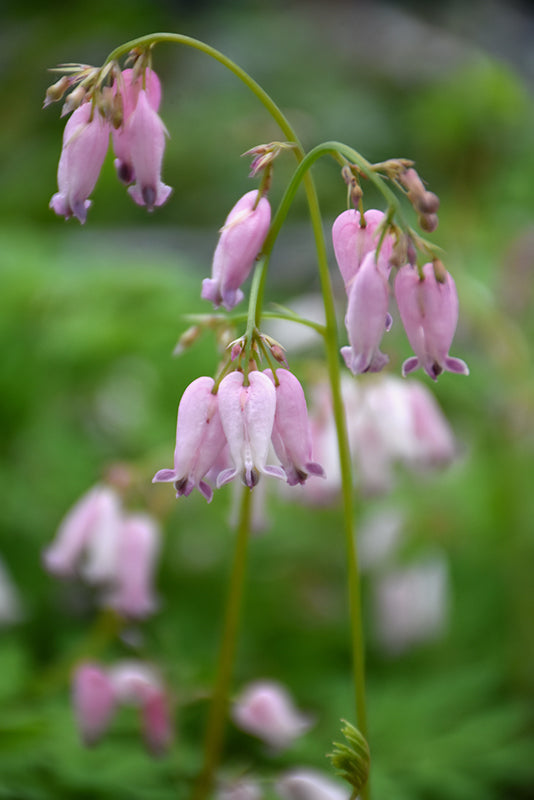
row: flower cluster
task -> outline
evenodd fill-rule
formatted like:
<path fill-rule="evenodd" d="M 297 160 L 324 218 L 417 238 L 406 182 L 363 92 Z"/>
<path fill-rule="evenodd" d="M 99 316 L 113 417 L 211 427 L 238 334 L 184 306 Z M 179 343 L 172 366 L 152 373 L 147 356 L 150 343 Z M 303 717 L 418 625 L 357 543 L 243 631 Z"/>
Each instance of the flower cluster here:
<path fill-rule="evenodd" d="M 291 485 L 305 482 L 310 475 L 324 476 L 323 468 L 312 460 L 311 435 L 304 392 L 297 378 L 287 370 L 280 368 L 275 371 L 252 369 L 247 376 L 236 370 L 226 375 L 217 386 L 212 378 L 204 376 L 198 378 L 187 387 L 179 404 L 173 469 L 158 470 L 152 482 L 172 482 L 178 496 L 188 496 L 195 487 L 202 493 L 208 502 L 212 500 L 213 490 L 205 478 L 209 478 L 218 488 L 238 477 L 251 489 L 257 484 L 262 474 L 286 480 Z M 281 465 L 267 465 L 271 442 Z"/>
<path fill-rule="evenodd" d="M 44 552 L 43 558 L 46 569 L 53 574 L 64 578 L 80 576 L 88 583 L 97 587 L 101 593 L 102 604 L 129 618 L 142 618 L 152 613 L 158 607 L 153 588 L 153 578 L 160 542 L 159 528 L 153 518 L 145 514 L 124 512 L 120 499 L 114 488 L 98 484 L 82 497 L 68 513 L 61 523 L 54 541 Z"/>
<path fill-rule="evenodd" d="M 86 745 L 95 745 L 107 730 L 119 705 L 133 706 L 140 709 L 144 742 L 151 755 L 161 755 L 167 751 L 173 739 L 170 712 L 170 705 L 166 690 L 156 670 L 143 662 L 127 661 L 106 669 L 95 663 L 83 662 L 74 672 L 72 690 L 74 711 L 82 740 Z"/>
<path fill-rule="evenodd" d="M 462 360 L 448 356 L 458 319 L 458 299 L 454 281 L 438 258 L 418 267 L 412 239 L 398 231 L 383 212 L 373 209 L 362 213 L 352 208 L 338 215 L 333 225 L 332 236 L 335 255 L 347 292 L 347 308 L 345 320 L 349 344 L 340 350 L 347 366 L 355 375 L 367 372 L 379 372 L 390 360 L 380 349 L 383 334 L 391 328 L 392 318 L 388 310 L 390 293 L 389 280 L 393 267 L 399 267 L 394 283 L 394 292 L 402 322 L 415 356 L 406 360 L 402 369 L 403 376 L 420 367 L 434 380 L 444 371 L 468 374 L 468 367 Z M 407 191 L 407 195 L 419 215 L 419 221 L 424 230 L 433 231 L 438 223 L 436 212 L 439 204 L 437 196 L 425 189 L 416 171 L 395 161 L 390 169 Z"/>
<path fill-rule="evenodd" d="M 53 195 L 49 205 L 57 214 L 68 218 L 75 216 L 83 225 L 91 203 L 89 197 L 96 183 L 107 152 L 111 134 L 117 173 L 120 180 L 129 186 L 128 191 L 135 202 L 151 211 L 165 202 L 172 190 L 161 181 L 161 169 L 167 131 L 158 113 L 161 97 L 159 77 L 139 58 L 134 67 L 122 70 L 115 64 L 111 64 L 101 70 L 75 65 L 70 68 L 70 75 L 63 77 L 48 90 L 45 105 L 62 98 L 66 90 L 71 90 L 64 104 L 63 114 L 73 112 L 64 129 L 63 145 L 58 168 L 58 192 Z"/>

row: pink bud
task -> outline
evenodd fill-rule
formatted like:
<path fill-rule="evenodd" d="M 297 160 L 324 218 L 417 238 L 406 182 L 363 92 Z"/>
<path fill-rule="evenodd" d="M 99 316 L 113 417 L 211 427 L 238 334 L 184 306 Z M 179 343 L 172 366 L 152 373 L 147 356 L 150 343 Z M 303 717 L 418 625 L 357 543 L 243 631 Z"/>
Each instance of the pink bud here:
<path fill-rule="evenodd" d="M 309 475 L 325 477 L 323 469 L 320 464 L 312 461 L 312 438 L 304 392 L 299 381 L 290 371 L 281 368 L 276 370 L 277 386 L 272 372 L 269 368 L 264 373 L 274 382 L 276 395 L 276 408 L 272 436 L 272 442 L 276 453 L 285 471 L 289 485 L 304 484 Z"/>
<path fill-rule="evenodd" d="M 85 745 L 91 745 L 96 743 L 107 729 L 115 710 L 115 695 L 112 683 L 109 677 L 99 666 L 88 663 L 80 666 L 75 672 L 73 682 L 73 700 L 74 710 L 80 732 Z"/>
<path fill-rule="evenodd" d="M 89 102 L 85 102 L 75 110 L 66 124 L 63 137 L 63 145 L 58 168 L 58 193 L 54 194 L 50 202 L 50 208 L 67 219 L 74 215 L 82 224 L 86 222 L 87 211 L 91 204 L 89 197 L 97 181 L 107 151 L 109 139 L 109 126 Z"/>
<path fill-rule="evenodd" d="M 259 681 L 249 685 L 237 699 L 233 707 L 232 716 L 236 725 L 247 732 L 256 736 L 271 746 L 278 748 L 286 748 L 297 738 L 303 735 L 313 724 L 311 719 L 297 710 L 288 692 L 280 685 L 274 682 L 264 681 Z"/>
<path fill-rule="evenodd" d="M 159 108 L 161 97 L 161 87 L 159 79 L 155 72 L 148 70 L 143 74 L 136 75 L 135 71 L 131 69 L 124 69 L 114 87 L 115 91 L 120 93 L 123 109 L 123 122 L 119 128 L 112 128 L 112 135 L 113 149 L 116 157 L 114 162 L 119 179 L 127 184 L 133 183 L 135 179 L 135 173 L 132 161 L 131 148 L 131 138 L 128 134 L 126 128 L 128 120 L 136 107 L 140 92 L 145 84 L 146 95 L 150 106 L 156 113 Z"/>
<path fill-rule="evenodd" d="M 123 518 L 118 538 L 115 571 L 111 590 L 105 603 L 125 616 L 133 618 L 142 618 L 153 612 L 157 605 L 152 585 L 157 556 L 159 552 L 160 532 L 154 521 L 148 515 L 132 514 Z"/>
<path fill-rule="evenodd" d="M 173 482 L 178 496 L 188 496 L 194 488 L 198 488 L 209 503 L 213 494 L 211 487 L 202 479 L 216 462 L 226 442 L 219 412 L 219 396 L 212 393 L 214 381 L 211 377 L 203 376 L 192 382 L 185 391 L 179 404 L 174 459 L 174 469 L 165 469 L 158 471 L 154 477 L 152 482 Z"/>
<path fill-rule="evenodd" d="M 252 488 L 257 484 L 261 473 L 284 479 L 286 473 L 278 466 L 266 466 L 267 458 L 274 421 L 276 398 L 275 390 L 272 381 L 264 374 L 258 371 L 251 371 L 248 376 L 249 386 L 243 386 L 244 376 L 239 372 L 230 373 L 221 382 L 218 393 L 221 420 L 234 467 L 222 471 L 217 478 L 217 487 L 224 485 L 238 475 L 246 486 Z"/>
<path fill-rule="evenodd" d="M 334 222 L 332 230 L 332 237 L 335 255 L 347 292 L 354 278 L 364 259 L 369 253 L 377 248 L 380 238 L 380 233 L 377 229 L 385 219 L 384 213 L 378 210 L 371 209 L 364 213 L 365 227 L 360 227 L 360 213 L 351 208 L 339 215 Z M 389 270 L 389 262 L 392 252 L 394 240 L 391 234 L 387 234 L 384 238 L 381 245 L 378 260 L 387 277 Z"/>
<path fill-rule="evenodd" d="M 449 273 L 445 273 L 445 279 L 442 283 L 436 279 L 432 263 L 426 263 L 422 269 L 424 277 L 421 281 L 417 270 L 407 264 L 398 271 L 395 283 L 395 294 L 400 314 L 406 333 L 415 355 L 404 362 L 402 370 L 403 377 L 421 366 L 434 381 L 444 371 L 448 371 L 468 375 L 469 371 L 464 361 L 450 357 L 448 353 L 456 328 L 458 317 L 458 299 L 455 284 Z"/>
<path fill-rule="evenodd" d="M 239 287 L 247 278 L 262 247 L 270 225 L 271 213 L 269 201 L 263 195 L 255 207 L 258 195 L 257 190 L 252 190 L 244 195 L 231 210 L 222 229 L 214 255 L 212 269 L 212 277 L 203 280 L 201 297 L 214 303 L 217 309 L 221 304 L 229 311 L 245 297 Z"/>
<path fill-rule="evenodd" d="M 60 525 L 54 543 L 44 551 L 44 562 L 47 569 L 54 574 L 65 576 L 74 575 L 84 552 L 97 539 L 106 551 L 114 542 L 115 531 L 119 523 L 120 506 L 118 497 L 112 489 L 102 486 L 96 486 L 83 496 L 68 513 Z M 109 575 L 107 565 L 110 559 L 100 550 L 98 557 L 94 549 L 85 570 L 90 580 L 98 580 Z"/>
<path fill-rule="evenodd" d="M 140 90 L 135 108 L 125 122 L 124 129 L 125 149 L 129 149 L 135 184 L 129 187 L 128 192 L 138 205 L 145 205 L 151 212 L 155 206 L 161 206 L 168 198 L 173 189 L 161 182 L 161 168 L 165 145 L 166 128 L 159 116 L 152 106 L 146 90 Z"/>
<path fill-rule="evenodd" d="M 354 375 L 366 372 L 378 372 L 388 363 L 389 358 L 378 349 L 385 330 L 390 330 L 392 319 L 388 312 L 389 294 L 387 275 L 381 261 L 375 262 L 375 251 L 371 251 L 364 258 L 350 285 L 349 291 L 347 312 L 345 320 L 350 346 L 341 348 L 341 353 L 347 366 Z"/>

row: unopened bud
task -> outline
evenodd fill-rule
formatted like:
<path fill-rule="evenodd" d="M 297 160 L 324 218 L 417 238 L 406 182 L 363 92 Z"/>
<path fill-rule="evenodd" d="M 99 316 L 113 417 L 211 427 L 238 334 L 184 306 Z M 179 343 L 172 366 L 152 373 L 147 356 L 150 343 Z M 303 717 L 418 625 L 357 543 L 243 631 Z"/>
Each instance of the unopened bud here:
<path fill-rule="evenodd" d="M 343 179 L 346 184 L 349 185 L 352 183 L 354 176 L 352 170 L 348 165 L 344 165 L 342 168 L 341 173 Z"/>
<path fill-rule="evenodd" d="M 419 224 L 422 230 L 426 232 L 430 233 L 434 232 L 437 228 L 439 222 L 437 214 L 434 213 L 426 214 L 427 213 L 419 215 L 418 220 Z"/>
<path fill-rule="evenodd" d="M 60 100 L 70 85 L 70 81 L 69 77 L 65 75 L 47 89 L 43 106 L 45 108 L 52 103 Z"/>
<path fill-rule="evenodd" d="M 276 344 L 271 347 L 271 353 L 277 362 L 287 365 L 287 361 L 284 350 L 282 346 Z"/>
<path fill-rule="evenodd" d="M 439 197 L 434 193 L 429 191 L 425 191 L 419 199 L 417 210 L 424 214 L 434 214 L 438 211 L 440 203 Z"/>
<path fill-rule="evenodd" d="M 194 325 L 186 330 L 179 339 L 173 351 L 173 355 L 177 356 L 182 354 L 187 349 L 195 342 L 201 333 L 202 329 L 198 325 Z"/>
<path fill-rule="evenodd" d="M 73 111 L 83 103 L 86 97 L 86 90 L 82 85 L 78 86 L 70 92 L 66 99 L 61 112 L 61 117 L 65 116 Z"/>
<path fill-rule="evenodd" d="M 438 283 L 445 284 L 447 281 L 447 276 L 448 274 L 441 260 L 437 258 L 433 260 L 433 269 L 435 278 Z"/>
<path fill-rule="evenodd" d="M 234 343 L 232 348 L 231 351 L 231 361 L 235 360 L 240 356 L 243 351 L 243 346 L 241 341 L 237 341 L 239 342 Z"/>

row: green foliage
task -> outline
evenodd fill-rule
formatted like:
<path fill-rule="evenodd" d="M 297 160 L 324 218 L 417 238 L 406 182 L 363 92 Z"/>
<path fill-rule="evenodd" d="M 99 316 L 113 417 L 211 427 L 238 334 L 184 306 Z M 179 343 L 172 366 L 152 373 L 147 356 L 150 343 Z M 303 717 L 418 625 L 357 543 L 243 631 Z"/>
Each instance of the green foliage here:
<path fill-rule="evenodd" d="M 9 800 L 184 800 L 201 760 L 201 746 L 232 547 L 230 487 L 220 491 L 209 508 L 199 496 L 175 503 L 170 486 L 149 486 L 154 471 L 171 463 L 177 402 L 186 384 L 200 374 L 213 374 L 218 360 L 210 333 L 178 360 L 170 355 L 185 326 L 182 314 L 207 310 L 199 298 L 199 281 L 210 269 L 206 259 L 228 207 L 246 184 L 246 164 L 236 158 L 247 147 L 276 136 L 240 89 L 196 56 L 162 50 L 155 58 L 165 80 L 163 116 L 173 135 L 166 159 L 166 181 L 176 187 L 171 203 L 150 218 L 129 201 L 107 161 L 85 229 L 57 220 L 46 206 L 53 191 L 62 124 L 53 111 L 38 111 L 47 81 L 44 68 L 71 57 L 97 62 L 119 41 L 149 29 L 181 26 L 165 3 L 92 4 L 91 11 L 56 2 L 48 11 L 34 2 L 29 20 L 11 3 L 5 30 L 19 30 L 17 57 L 6 35 L 5 110 L 0 145 L 11 156 L 1 164 L 0 297 L 0 422 L 3 459 L 0 463 L 0 552 L 22 596 L 23 622 L 0 632 L 0 797 Z M 320 27 L 285 7 L 271 8 L 261 24 L 243 9 L 225 26 L 214 12 L 209 41 L 241 52 L 256 78 L 265 79 L 311 142 L 332 136 L 357 144 L 369 157 L 412 156 L 443 201 L 438 235 L 459 288 L 462 319 L 454 350 L 471 365 L 470 379 L 443 376 L 434 389 L 458 436 L 462 457 L 454 467 L 433 477 L 401 475 L 389 502 L 407 514 L 402 559 L 438 546 L 449 558 L 452 601 L 447 637 L 393 658 L 382 651 L 373 631 L 373 574 L 364 576 L 373 800 L 485 800 L 529 797 L 534 783 L 531 743 L 534 723 L 533 460 L 534 406 L 532 284 L 532 103 L 514 74 L 483 56 L 441 76 L 412 85 L 382 71 L 380 61 L 355 68 L 346 51 L 326 48 Z M 327 757 L 341 718 L 352 718 L 344 556 L 338 509 L 290 505 L 270 488 L 267 500 L 268 532 L 253 539 L 235 687 L 262 676 L 283 681 L 318 724 L 286 753 L 269 753 L 255 740 L 230 725 L 224 766 L 230 775 L 248 771 L 263 778 L 266 797 L 275 798 L 273 782 L 282 771 L 301 764 L 328 771 Z M 126 462 L 136 476 L 128 504 L 157 513 L 165 527 L 164 549 L 156 580 L 162 608 L 144 627 L 130 632 L 136 645 L 100 639 L 94 597 L 44 574 L 40 556 L 70 505 L 116 462 Z M 155 762 L 142 752 L 137 714 L 122 709 L 102 743 L 89 751 L 81 747 L 70 707 L 69 673 L 79 658 L 90 655 L 107 663 L 134 654 L 160 663 L 175 698 L 177 738 L 169 756 Z M 314 278 L 296 232 L 268 289 L 288 306 L 287 286 L 307 289 Z M 334 166 L 320 165 L 316 171 L 327 220 L 344 205 L 344 193 Z M 170 228 L 177 222 L 210 230 L 191 257 L 181 254 L 188 230 Z M 390 335 L 393 370 L 397 371 L 409 348 L 397 320 Z M 360 519 L 386 501 L 375 497 L 358 512 Z M 290 167 L 287 162 L 276 175 L 275 198 Z M 298 202 L 289 224 L 304 217 Z M 288 54 L 276 70 L 273 52 Z M 289 349 L 291 368 L 302 368 Z"/>

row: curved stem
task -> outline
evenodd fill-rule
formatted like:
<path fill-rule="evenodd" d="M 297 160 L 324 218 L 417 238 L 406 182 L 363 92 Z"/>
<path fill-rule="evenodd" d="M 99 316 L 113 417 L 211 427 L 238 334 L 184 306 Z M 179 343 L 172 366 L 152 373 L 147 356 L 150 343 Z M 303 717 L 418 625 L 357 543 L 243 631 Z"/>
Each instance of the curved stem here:
<path fill-rule="evenodd" d="M 234 555 L 219 654 L 217 672 L 207 725 L 205 743 L 204 764 L 193 793 L 193 800 L 200 800 L 211 796 L 216 770 L 219 764 L 222 752 L 229 694 L 236 649 L 244 588 L 250 527 L 251 491 L 244 487 L 236 538 Z"/>
<path fill-rule="evenodd" d="M 257 82 L 252 79 L 249 74 L 221 52 L 201 41 L 184 35 L 168 32 L 160 32 L 136 38 L 114 49 L 108 56 L 103 66 L 126 55 L 135 48 L 147 48 L 159 43 L 167 42 L 185 45 L 203 52 L 221 63 L 241 80 L 256 96 L 265 107 L 276 122 L 288 140 L 297 143 L 300 147 L 295 151 L 302 159 L 303 151 L 295 132 L 287 119 L 273 100 Z"/>
<path fill-rule="evenodd" d="M 302 179 L 307 198 L 317 251 L 326 322 L 325 341 L 339 449 L 343 492 L 344 526 L 348 568 L 349 599 L 353 656 L 353 674 L 358 724 L 365 737 L 367 731 L 365 705 L 363 633 L 361 619 L 359 576 L 354 531 L 354 514 L 352 494 L 352 471 L 341 391 L 336 318 L 320 209 L 314 182 L 308 168 L 312 161 L 310 153 L 310 160 L 294 184 L 294 192 Z M 233 638 L 227 646 L 223 641 L 218 679 L 209 723 L 205 765 L 195 797 L 199 800 L 207 796 L 220 755 L 224 720 L 235 641 L 238 612 L 242 589 L 234 588 L 234 579 L 242 583 L 248 526 L 242 523 L 238 532 L 238 539 L 225 632 Z M 192 47 L 205 53 L 224 65 L 242 81 L 260 101 L 279 126 L 288 141 L 297 143 L 293 151 L 298 162 L 302 162 L 305 157 L 303 149 L 295 132 L 286 117 L 268 94 L 241 68 L 219 51 L 200 41 L 180 34 L 158 33 L 134 39 L 111 52 L 105 63 L 118 59 L 137 47 L 149 47 L 160 42 L 171 42 Z M 370 165 L 356 151 L 338 143 L 329 143 L 332 153 L 341 153 L 362 167 L 366 173 Z M 290 202 L 287 192 L 284 207 L 273 223 L 264 252 L 269 253 Z M 258 271 L 256 309 L 260 308 L 267 258 Z M 384 192 L 383 181 L 370 170 L 368 177 Z M 313 158 L 321 154 L 316 147 Z M 361 797 L 366 798 L 368 793 L 364 790 Z M 261 312 L 255 311 L 255 321 Z M 395 196 L 391 193 L 393 200 L 397 204 Z"/>

